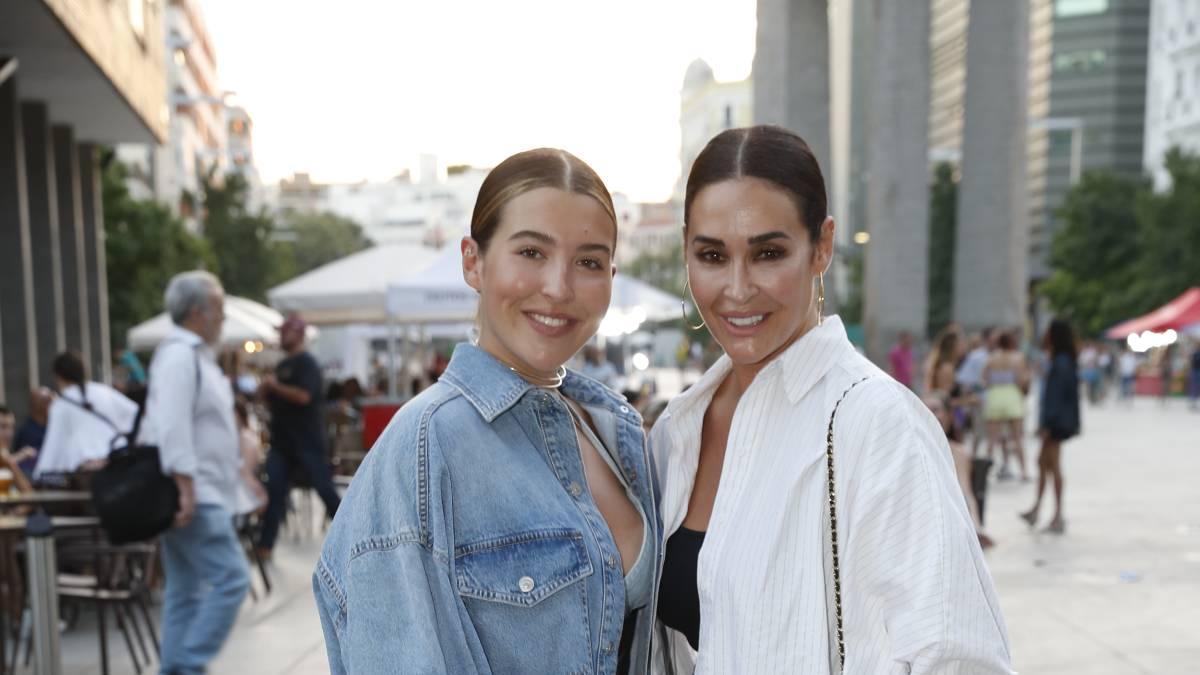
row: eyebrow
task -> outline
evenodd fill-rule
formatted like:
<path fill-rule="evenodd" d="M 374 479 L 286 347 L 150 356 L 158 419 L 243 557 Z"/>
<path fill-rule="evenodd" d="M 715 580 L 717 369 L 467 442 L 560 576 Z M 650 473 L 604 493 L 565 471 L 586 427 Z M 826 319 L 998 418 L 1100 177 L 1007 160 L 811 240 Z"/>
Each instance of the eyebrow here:
<path fill-rule="evenodd" d="M 791 239 L 790 235 L 782 231 L 773 231 L 764 234 L 756 235 L 747 239 L 748 244 L 754 245 L 777 239 Z M 693 243 L 698 244 L 718 246 L 725 246 L 725 242 L 720 239 L 698 235 L 693 238 Z"/>
<path fill-rule="evenodd" d="M 552 237 L 544 233 L 531 230 L 523 230 L 510 235 L 509 241 L 522 238 L 531 238 L 547 245 L 553 245 L 558 242 Z M 607 245 L 599 243 L 586 243 L 578 247 L 578 251 L 599 251 L 611 256 L 612 254 L 612 248 Z"/>

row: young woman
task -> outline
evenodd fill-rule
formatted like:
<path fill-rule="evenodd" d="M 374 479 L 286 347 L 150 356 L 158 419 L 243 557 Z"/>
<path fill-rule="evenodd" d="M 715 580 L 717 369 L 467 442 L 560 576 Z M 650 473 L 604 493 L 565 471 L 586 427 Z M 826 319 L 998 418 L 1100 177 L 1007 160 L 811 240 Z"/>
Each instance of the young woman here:
<path fill-rule="evenodd" d="M 1051 363 L 1043 384 L 1039 406 L 1039 433 L 1042 443 L 1038 461 L 1039 471 L 1035 503 L 1029 511 L 1021 513 L 1020 517 L 1033 528 L 1036 524 L 1043 495 L 1048 480 L 1053 482 L 1055 505 L 1054 516 L 1045 531 L 1054 534 L 1064 534 L 1065 521 L 1062 515 L 1063 479 L 1061 464 L 1061 446 L 1064 441 L 1078 434 L 1080 430 L 1079 381 L 1074 333 L 1066 320 L 1055 319 L 1050 324 L 1043 340 L 1043 346 L 1049 355 Z"/>
<path fill-rule="evenodd" d="M 1026 465 L 1023 443 L 1025 410 L 1025 392 L 1029 379 L 1028 369 L 1024 357 L 1017 348 L 1016 339 L 1011 331 L 1001 331 L 996 340 L 996 348 L 989 357 L 982 376 L 985 393 L 983 413 L 987 428 L 987 456 L 994 459 L 994 447 L 1000 444 L 1002 456 L 997 478 L 1004 480 L 1013 478 L 1008 464 L 1011 455 L 1016 457 L 1022 481 L 1027 482 L 1029 477 Z"/>
<path fill-rule="evenodd" d="M 949 326 L 943 329 L 934 343 L 934 349 L 926 359 L 923 378 L 924 392 L 932 394 L 950 394 L 955 386 L 955 376 L 957 367 L 962 355 L 962 341 L 956 327 Z"/>
<path fill-rule="evenodd" d="M 610 194 L 591 168 L 565 151 L 544 149 L 520 153 L 502 162 L 485 178 L 473 213 L 471 233 L 461 244 L 465 280 L 480 293 L 477 344 L 459 345 L 440 380 L 401 409 L 361 466 L 333 523 L 313 578 L 333 673 L 646 673 L 660 540 L 641 418 L 613 391 L 562 366 L 593 336 L 610 303 L 617 231 Z"/>
<path fill-rule="evenodd" d="M 822 317 L 823 277 L 833 255 L 834 223 L 827 215 L 824 181 L 814 156 L 801 138 L 778 127 L 761 126 L 722 132 L 698 155 L 688 179 L 684 205 L 687 275 L 698 311 L 726 354 L 693 387 L 672 401 L 650 435 L 659 477 L 666 550 L 657 614 L 665 628 L 653 661 L 663 673 L 859 673 L 1010 672 L 1007 638 L 1000 611 L 941 427 L 913 394 L 856 353 L 837 317 Z"/>

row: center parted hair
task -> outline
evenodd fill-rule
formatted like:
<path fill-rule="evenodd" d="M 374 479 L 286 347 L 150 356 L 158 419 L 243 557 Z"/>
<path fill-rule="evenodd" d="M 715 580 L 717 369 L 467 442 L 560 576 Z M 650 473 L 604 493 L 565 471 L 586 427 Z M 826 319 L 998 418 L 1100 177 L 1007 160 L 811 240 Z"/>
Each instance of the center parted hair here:
<path fill-rule="evenodd" d="M 489 172 L 482 184 L 476 202 L 471 221 L 471 236 L 479 246 L 481 253 L 485 253 L 499 224 L 503 207 L 513 199 L 532 190 L 545 187 L 556 188 L 572 193 L 590 196 L 597 200 L 616 225 L 615 209 L 608 189 L 595 171 L 578 157 L 564 150 L 549 148 L 539 148 L 518 153 L 506 159 Z"/>
<path fill-rule="evenodd" d="M 749 177 L 765 180 L 782 190 L 794 201 L 800 220 L 809 233 L 811 242 L 819 241 L 821 227 L 828 214 L 826 186 L 820 166 L 808 145 L 800 136 L 781 127 L 770 125 L 725 130 L 711 139 L 694 161 L 687 181 L 684 205 L 685 230 L 690 220 L 692 204 L 699 193 L 706 187 L 726 180 Z"/>

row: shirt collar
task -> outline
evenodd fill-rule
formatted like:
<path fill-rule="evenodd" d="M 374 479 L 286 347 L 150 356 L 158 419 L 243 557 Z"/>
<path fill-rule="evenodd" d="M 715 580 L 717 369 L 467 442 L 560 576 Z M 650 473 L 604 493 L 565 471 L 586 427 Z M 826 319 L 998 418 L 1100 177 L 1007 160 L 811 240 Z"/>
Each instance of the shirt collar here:
<path fill-rule="evenodd" d="M 797 404 L 839 361 L 841 356 L 853 348 L 849 340 L 841 319 L 837 316 L 830 316 L 797 340 L 777 359 L 784 374 L 784 388 L 790 403 Z"/>
<path fill-rule="evenodd" d="M 533 385 L 515 373 L 484 350 L 472 344 L 460 343 L 456 348 L 446 369 L 441 378 L 459 390 L 487 422 L 491 422 L 518 401 Z"/>

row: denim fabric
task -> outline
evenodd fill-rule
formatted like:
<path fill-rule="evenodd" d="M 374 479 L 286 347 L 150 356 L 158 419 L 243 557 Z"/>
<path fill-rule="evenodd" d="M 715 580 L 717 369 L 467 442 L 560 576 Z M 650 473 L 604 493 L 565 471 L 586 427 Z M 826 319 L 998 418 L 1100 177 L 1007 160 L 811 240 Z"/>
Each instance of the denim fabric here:
<path fill-rule="evenodd" d="M 161 673 L 185 675 L 204 672 L 208 664 L 217 654 L 228 636 L 249 586 L 246 558 L 237 537 L 230 512 L 221 506 L 200 503 L 192 520 L 186 527 L 169 529 L 161 538 L 161 554 L 166 579 L 162 616 Z"/>
<path fill-rule="evenodd" d="M 529 673 L 615 673 L 625 611 L 623 573 L 617 548 L 589 493 L 571 417 L 563 402 L 528 384 L 479 348 L 460 344 L 440 381 L 400 409 L 355 476 L 328 534 L 313 580 L 332 673 Z M 561 391 L 588 410 L 599 436 L 616 453 L 618 467 L 650 518 L 654 562 L 661 561 L 661 538 L 640 416 L 612 391 L 579 374 L 569 373 Z M 644 608 L 633 623 L 632 673 L 647 672 L 652 612 Z"/>

